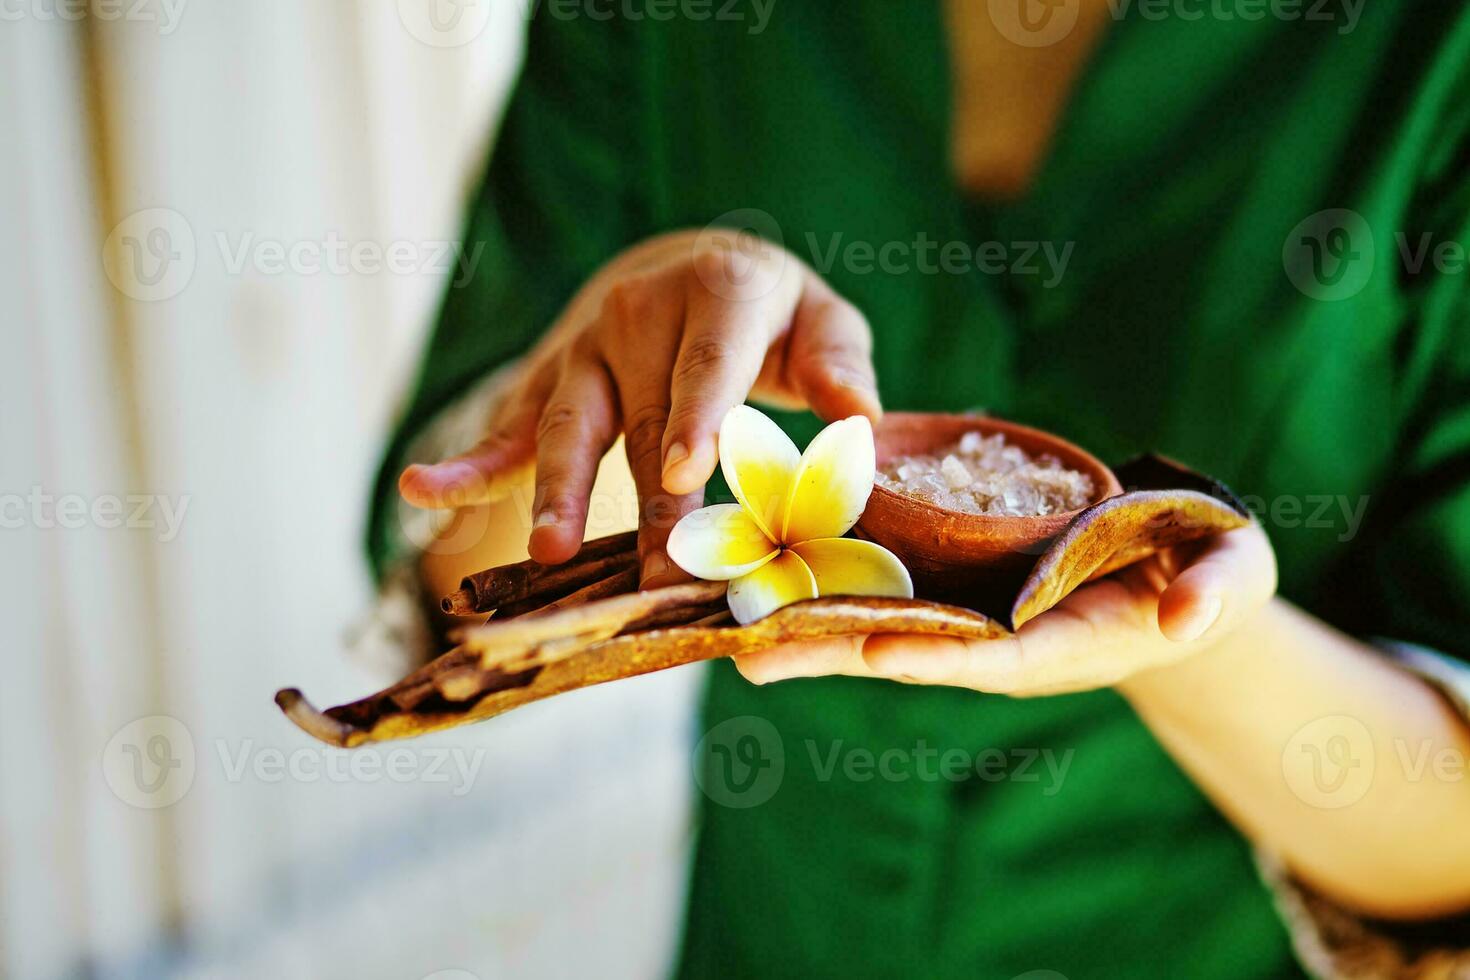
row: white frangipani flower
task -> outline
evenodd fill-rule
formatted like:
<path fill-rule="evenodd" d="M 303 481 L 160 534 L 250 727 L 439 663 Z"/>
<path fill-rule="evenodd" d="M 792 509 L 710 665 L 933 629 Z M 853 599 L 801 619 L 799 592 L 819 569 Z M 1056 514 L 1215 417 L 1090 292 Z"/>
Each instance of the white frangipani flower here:
<path fill-rule="evenodd" d="M 687 515 L 674 527 L 666 546 L 670 558 L 688 573 L 704 580 L 729 580 L 728 603 L 737 622 L 748 624 L 792 602 L 830 595 L 913 597 L 910 574 L 894 554 L 872 542 L 842 537 L 860 518 L 874 484 L 875 452 L 871 423 L 857 415 L 828 425 L 802 453 L 772 419 L 743 404 L 730 410 L 722 421 L 719 437 L 720 468 L 739 503 L 710 505 Z"/>

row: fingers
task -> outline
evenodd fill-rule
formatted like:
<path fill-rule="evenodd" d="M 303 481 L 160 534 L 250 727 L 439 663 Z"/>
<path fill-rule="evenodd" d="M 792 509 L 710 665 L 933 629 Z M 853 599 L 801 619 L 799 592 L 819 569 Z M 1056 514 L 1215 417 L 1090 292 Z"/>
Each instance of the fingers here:
<path fill-rule="evenodd" d="M 894 680 L 902 683 L 945 685 L 1006 693 L 1018 672 L 1019 645 L 1010 637 L 977 642 L 951 637 L 904 634 L 875 634 L 833 637 L 778 646 L 733 658 L 741 674 L 754 684 L 764 684 L 787 679 L 835 675 Z"/>
<path fill-rule="evenodd" d="M 531 557 L 544 564 L 556 564 L 570 559 L 580 548 L 585 531 L 589 498 L 601 459 L 617 436 L 617 409 L 611 380 L 603 364 L 589 355 L 570 354 L 556 386 L 548 398 L 537 427 L 536 487 L 533 525 L 528 546 Z"/>
<path fill-rule="evenodd" d="M 868 638 L 861 651 L 865 665 L 872 675 L 915 684 L 958 686 L 991 693 L 1012 693 L 1022 673 L 1020 643 L 1013 637 L 974 641 L 954 637 L 893 634 L 875 634 Z"/>
<path fill-rule="evenodd" d="M 824 284 L 813 278 L 796 310 L 786 354 L 786 374 L 789 386 L 799 394 L 819 417 L 831 421 L 859 414 L 878 422 L 881 412 L 872 357 L 872 339 L 866 318 L 852 305 L 839 297 Z"/>
<path fill-rule="evenodd" d="M 877 676 L 864 662 L 862 653 L 864 636 L 839 636 L 778 646 L 735 657 L 736 667 L 749 682 L 760 684 L 801 677 L 825 676 L 834 674 L 869 677 Z"/>
<path fill-rule="evenodd" d="M 534 458 L 536 423 L 553 379 L 551 369 L 541 368 L 533 371 L 527 381 L 501 404 L 487 436 L 466 452 L 434 464 L 413 464 L 404 470 L 399 479 L 400 494 L 410 505 L 426 508 L 454 508 L 491 502 L 499 498 L 510 477 L 517 473 Z"/>
<path fill-rule="evenodd" d="M 755 683 L 831 674 L 884 678 L 907 683 L 943 685 L 1014 696 L 1036 696 L 1092 689 L 1117 683 L 1140 670 L 1175 661 L 1191 651 L 1180 644 L 1209 639 L 1236 627 L 1267 602 L 1276 590 L 1276 565 L 1269 541 L 1259 526 L 1254 524 L 1211 539 L 1178 575 L 1169 580 L 1167 566 L 1150 560 L 1077 590 L 1045 614 L 1028 622 L 1014 635 L 985 640 L 893 634 L 847 637 L 783 646 L 736 658 L 741 673 Z"/>
<path fill-rule="evenodd" d="M 1256 523 L 1219 536 L 1165 588 L 1158 602 L 1158 626 L 1163 635 L 1176 642 L 1189 642 L 1201 639 L 1212 631 L 1227 630 L 1258 608 L 1275 592 L 1277 572 L 1274 555 L 1265 532 Z"/>
<path fill-rule="evenodd" d="M 671 376 L 670 418 L 662 443 L 662 486 L 671 493 L 684 494 L 700 489 L 712 474 L 717 462 L 716 436 L 722 419 L 731 407 L 743 403 L 755 384 L 773 339 L 788 328 L 802 288 L 802 271 L 794 261 L 787 261 L 785 253 L 772 249 L 767 260 L 753 263 L 731 251 L 712 251 L 695 257 L 693 270 L 687 281 L 688 294 L 683 338 Z"/>
<path fill-rule="evenodd" d="M 631 282 L 609 293 L 597 328 L 602 355 L 612 372 L 626 439 L 625 450 L 640 502 L 639 549 L 642 562 L 642 588 L 673 584 L 686 578 L 668 559 L 664 548 L 669 534 L 678 519 L 701 504 L 701 492 L 671 496 L 662 489 L 662 443 L 669 415 L 670 376 L 679 341 L 678 327 L 684 316 L 684 293 L 660 287 L 659 282 Z"/>

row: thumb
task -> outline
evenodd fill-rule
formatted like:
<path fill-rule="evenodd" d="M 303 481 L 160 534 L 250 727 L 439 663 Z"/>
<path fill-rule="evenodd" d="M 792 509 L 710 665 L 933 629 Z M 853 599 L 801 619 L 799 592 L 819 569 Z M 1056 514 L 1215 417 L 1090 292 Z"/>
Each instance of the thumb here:
<path fill-rule="evenodd" d="M 1165 637 L 1176 642 L 1191 642 L 1231 627 L 1266 602 L 1275 591 L 1277 574 L 1274 556 L 1264 531 L 1255 523 L 1220 536 L 1168 585 L 1160 596 L 1157 614 L 1159 628 Z"/>

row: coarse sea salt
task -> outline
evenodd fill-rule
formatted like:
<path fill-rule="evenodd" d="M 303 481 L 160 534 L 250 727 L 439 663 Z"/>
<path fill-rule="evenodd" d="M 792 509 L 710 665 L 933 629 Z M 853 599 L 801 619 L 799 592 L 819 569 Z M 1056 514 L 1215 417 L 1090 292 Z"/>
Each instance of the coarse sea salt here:
<path fill-rule="evenodd" d="M 963 513 L 993 516 L 1041 516 L 1080 509 L 1090 503 L 1096 487 L 1088 475 L 1065 467 L 1057 458 L 1045 454 L 1033 457 L 1019 447 L 1008 443 L 1000 433 L 989 436 L 970 431 L 954 444 L 935 453 L 897 457 L 878 469 L 876 482 L 887 489 L 922 499 L 939 507 Z"/>

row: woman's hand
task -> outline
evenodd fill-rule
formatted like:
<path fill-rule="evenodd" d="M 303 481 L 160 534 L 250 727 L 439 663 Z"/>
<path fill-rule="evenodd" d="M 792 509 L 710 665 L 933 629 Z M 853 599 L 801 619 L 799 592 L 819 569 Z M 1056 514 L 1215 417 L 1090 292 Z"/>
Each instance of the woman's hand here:
<path fill-rule="evenodd" d="M 778 647 L 736 658 L 745 677 L 759 684 L 789 678 L 837 674 L 891 679 L 907 683 L 948 685 L 1016 696 L 1059 694 L 1118 684 L 1136 673 L 1175 662 L 1220 641 L 1258 614 L 1275 592 L 1276 566 L 1269 540 L 1259 526 L 1254 524 L 1207 540 L 1171 549 L 1075 591 L 1052 609 L 1024 625 L 1014 636 L 991 640 L 893 635 L 854 636 Z"/>
<path fill-rule="evenodd" d="M 536 560 L 550 564 L 571 558 L 583 539 L 589 496 L 600 460 L 622 432 L 640 501 L 643 585 L 656 585 L 682 578 L 663 553 L 664 541 L 679 517 L 701 504 L 701 490 L 717 464 L 716 433 L 726 410 L 750 397 L 785 408 L 809 407 L 823 419 L 880 415 L 868 327 L 864 317 L 790 253 L 746 233 L 709 229 L 654 238 L 622 254 L 586 284 L 524 364 L 512 394 L 503 400 L 485 438 L 465 453 L 435 465 L 407 467 L 399 482 L 405 500 L 421 507 L 463 506 L 495 500 L 506 476 L 534 461 L 536 474 L 529 552 Z"/>
<path fill-rule="evenodd" d="M 1470 752 L 1470 730 L 1446 698 L 1381 655 L 1273 596 L 1276 582 L 1275 558 L 1263 529 L 1254 524 L 1199 543 L 1177 547 L 1077 590 L 1011 637 L 986 641 L 889 635 L 859 636 L 775 648 L 737 658 L 739 670 L 757 684 L 793 677 L 839 674 L 961 687 L 1016 696 L 1052 695 L 1113 685 L 1178 763 L 1247 837 L 1284 861 L 1298 879 L 1345 906 L 1379 918 L 1414 920 L 1464 913 L 1470 906 L 1470 837 L 1452 830 L 1470 822 L 1470 796 L 1462 779 L 1432 777 L 1405 759 L 1465 759 Z M 1347 746 L 1342 779 L 1325 785 L 1314 761 L 1320 757 L 1344 758 L 1340 746 Z"/>

